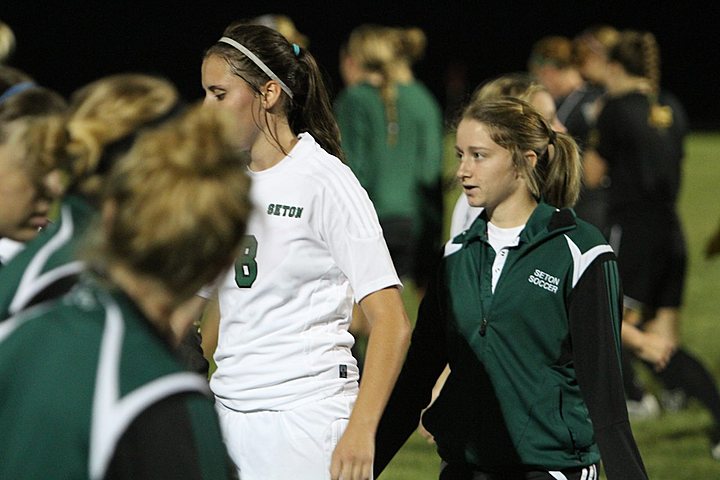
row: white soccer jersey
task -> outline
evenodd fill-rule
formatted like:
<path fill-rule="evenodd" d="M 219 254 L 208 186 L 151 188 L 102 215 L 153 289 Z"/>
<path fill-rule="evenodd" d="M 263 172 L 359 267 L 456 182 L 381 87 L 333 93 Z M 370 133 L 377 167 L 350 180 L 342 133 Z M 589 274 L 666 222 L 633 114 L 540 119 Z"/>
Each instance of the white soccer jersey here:
<path fill-rule="evenodd" d="M 339 393 L 357 391 L 358 369 L 349 349 L 354 341 L 348 330 L 353 301 L 386 287 L 400 285 L 372 204 L 350 169 L 320 147 L 310 134 L 304 133 L 288 156 L 272 168 L 259 172 L 249 172 L 252 179 L 251 196 L 254 208 L 246 232 L 246 241 L 241 257 L 218 289 L 221 315 L 218 346 L 214 357 L 218 367 L 211 380 L 211 388 L 220 402 L 229 408 L 245 412 L 261 410 L 284 410 Z"/>

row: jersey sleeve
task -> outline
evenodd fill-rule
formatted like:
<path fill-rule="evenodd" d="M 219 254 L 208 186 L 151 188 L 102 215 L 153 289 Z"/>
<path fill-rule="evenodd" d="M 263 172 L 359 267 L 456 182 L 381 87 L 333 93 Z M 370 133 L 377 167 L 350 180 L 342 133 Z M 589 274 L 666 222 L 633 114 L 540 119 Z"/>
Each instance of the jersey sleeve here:
<path fill-rule="evenodd" d="M 341 166 L 332 182 L 328 182 L 322 201 L 323 218 L 321 224 L 321 235 L 327 244 L 336 263 L 348 278 L 353 289 L 355 300 L 359 301 L 370 293 L 392 286 L 401 286 L 380 227 L 377 215 L 367 193 L 360 185 L 357 179 L 347 167 Z"/>
<path fill-rule="evenodd" d="M 430 286 L 419 307 L 417 323 L 413 331 L 410 347 L 404 364 L 379 424 L 376 436 L 376 448 L 374 464 L 375 478 L 379 475 L 418 426 L 422 411 L 430 402 L 433 387 L 448 361 L 445 337 L 446 328 L 436 279 Z"/>
<path fill-rule="evenodd" d="M 630 480 L 647 479 L 647 474 L 632 433 L 626 408 L 620 365 L 621 345 L 620 332 L 622 309 L 622 296 L 617 266 L 614 254 L 607 253 L 596 258 L 583 274 L 572 293 L 569 304 L 569 318 L 574 360 L 578 383 L 592 420 L 596 441 L 600 449 L 602 459 L 608 480 Z"/>
<path fill-rule="evenodd" d="M 171 396 L 152 405 L 135 419 L 122 436 L 117 446 L 105 477 L 108 480 L 147 478 L 166 478 L 195 480 L 228 479 L 235 478 L 235 471 L 227 454 L 220 432 L 217 418 L 210 402 L 199 393 L 184 393 Z"/>

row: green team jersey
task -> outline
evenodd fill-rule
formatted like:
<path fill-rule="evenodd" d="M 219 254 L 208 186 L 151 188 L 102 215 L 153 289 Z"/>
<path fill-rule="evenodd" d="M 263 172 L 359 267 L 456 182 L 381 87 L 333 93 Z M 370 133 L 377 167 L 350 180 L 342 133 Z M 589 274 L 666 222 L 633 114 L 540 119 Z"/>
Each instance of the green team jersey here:
<path fill-rule="evenodd" d="M 442 118 L 440 108 L 430 92 L 422 83 L 414 81 L 406 84 L 398 84 L 396 100 L 398 121 L 396 126 L 389 127 L 384 105 L 378 88 L 366 83 L 355 85 L 341 92 L 335 103 L 335 111 L 342 138 L 342 145 L 349 165 L 373 202 L 380 220 L 392 217 L 405 217 L 419 221 L 427 212 L 423 211 L 426 190 L 434 188 L 441 176 L 442 164 Z M 392 145 L 388 140 L 388 127 L 397 129 L 397 141 Z"/>
<path fill-rule="evenodd" d="M 75 282 L 84 265 L 75 258 L 82 235 L 88 227 L 95 213 L 95 209 L 79 196 L 69 195 L 62 200 L 58 217 L 55 222 L 48 226 L 20 252 L 0 270 L 0 322 L 21 311 L 30 305 L 65 293 Z"/>
<path fill-rule="evenodd" d="M 68 195 L 62 201 L 58 217 L 54 223 L 47 227 L 6 265 L 0 269 L 0 323 L 31 306 L 60 296 L 68 292 L 75 284 L 84 268 L 84 263 L 79 258 L 87 232 L 96 214 L 96 209 L 80 196 Z M 178 351 L 180 357 L 189 370 L 207 374 L 208 364 L 202 353 L 198 332 L 191 331 L 184 339 Z"/>
<path fill-rule="evenodd" d="M 46 479 L 53 478 L 149 478 L 228 479 L 231 473 L 206 381 L 202 376 L 184 371 L 164 338 L 123 293 L 101 286 L 97 280 L 83 279 L 71 292 L 57 300 L 36 305 L 0 325 L 0 459 L 0 478 Z"/>
<path fill-rule="evenodd" d="M 442 459 L 482 471 L 510 472 L 539 467 L 557 471 L 593 465 L 602 459 L 609 479 L 646 479 L 646 474 L 631 431 L 625 407 L 620 366 L 620 330 L 622 299 L 615 255 L 596 228 L 576 218 L 571 210 L 559 210 L 540 202 L 521 233 L 518 246 L 510 247 L 494 291 L 491 287 L 495 251 L 488 242 L 486 216 L 482 213 L 469 229 L 448 243 L 435 286 L 431 285 L 421 305 L 408 356 L 377 432 L 376 472 L 380 471 L 416 426 L 420 411 L 429 403 L 432 386 L 447 362 L 452 370 L 437 400 L 423 415 L 423 425 L 433 434 Z"/>

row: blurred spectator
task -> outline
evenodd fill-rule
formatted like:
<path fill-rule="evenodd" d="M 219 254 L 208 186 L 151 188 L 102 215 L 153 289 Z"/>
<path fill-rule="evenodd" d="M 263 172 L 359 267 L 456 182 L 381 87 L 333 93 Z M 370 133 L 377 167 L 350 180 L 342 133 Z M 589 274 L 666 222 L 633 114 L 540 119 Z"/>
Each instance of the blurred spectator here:
<path fill-rule="evenodd" d="M 266 14 L 254 18 L 249 23 L 265 26 L 277 31 L 285 37 L 288 41 L 288 42 L 296 44 L 302 48 L 308 48 L 309 42 L 308 37 L 298 31 L 295 24 L 291 18 L 286 15 L 278 14 Z"/>
<path fill-rule="evenodd" d="M 587 142 L 589 133 L 595 122 L 595 113 L 598 99 L 604 93 L 602 89 L 585 81 L 576 66 L 574 61 L 572 40 L 562 36 L 548 36 L 539 40 L 533 45 L 528 64 L 529 71 L 535 75 L 547 88 L 556 103 L 558 119 L 564 124 L 568 131 L 575 139 L 582 151 Z M 604 232 L 606 228 L 606 193 L 603 185 L 593 189 L 583 187 L 578 201 L 574 208 L 579 217 L 593 224 Z"/>
<path fill-rule="evenodd" d="M 679 333 L 680 315 L 685 284 L 687 253 L 682 226 L 676 206 L 681 180 L 681 164 L 684 154 L 684 140 L 688 130 L 687 117 L 681 104 L 674 96 L 660 88 L 660 53 L 655 37 L 651 32 L 623 31 L 616 44 L 609 52 L 606 81 L 608 96 L 597 123 L 597 134 L 593 136 L 592 150 L 585 155 L 602 167 L 599 173 L 609 177 L 608 202 L 608 218 L 610 226 L 610 242 L 618 256 L 618 266 L 623 284 L 625 308 L 622 335 L 623 344 L 648 365 L 668 391 L 683 391 L 687 396 L 697 398 L 711 413 L 714 423 L 710 436 L 713 457 L 720 460 L 720 395 L 715 381 L 699 360 L 680 344 Z M 634 391 L 625 384 L 629 400 L 640 401 L 644 393 L 639 385 Z M 601 180 L 599 175 L 587 178 L 591 185 Z"/>

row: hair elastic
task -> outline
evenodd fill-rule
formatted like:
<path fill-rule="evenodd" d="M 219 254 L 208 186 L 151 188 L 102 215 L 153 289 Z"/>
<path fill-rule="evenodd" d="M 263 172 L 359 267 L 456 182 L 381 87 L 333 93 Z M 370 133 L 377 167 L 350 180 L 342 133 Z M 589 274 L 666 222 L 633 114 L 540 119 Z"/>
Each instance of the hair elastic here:
<path fill-rule="evenodd" d="M 550 128 L 549 139 L 549 144 L 555 145 L 557 138 L 557 133 L 555 130 L 551 129 Z"/>
<path fill-rule="evenodd" d="M 5 91 L 0 97 L 0 104 L 4 102 L 9 98 L 15 95 L 32 88 L 37 86 L 34 82 L 28 81 L 23 82 L 19 83 L 13 85 L 7 89 Z"/>
<path fill-rule="evenodd" d="M 238 50 L 251 60 L 254 63 L 270 78 L 278 83 L 282 89 L 292 100 L 293 94 L 289 87 L 261 60 L 248 49 L 238 42 L 228 37 L 223 37 L 218 41 L 230 45 Z"/>
<path fill-rule="evenodd" d="M 293 43 L 292 46 L 294 54 L 297 58 L 300 54 L 300 46 L 295 43 Z"/>

